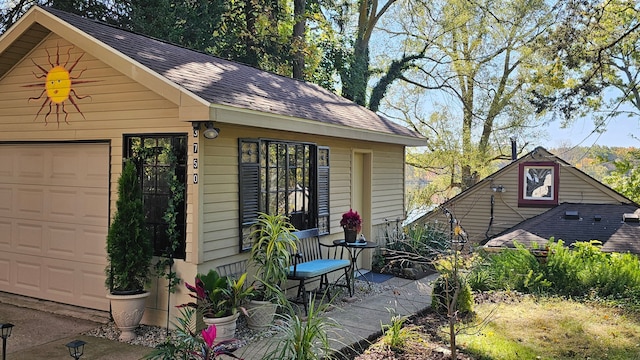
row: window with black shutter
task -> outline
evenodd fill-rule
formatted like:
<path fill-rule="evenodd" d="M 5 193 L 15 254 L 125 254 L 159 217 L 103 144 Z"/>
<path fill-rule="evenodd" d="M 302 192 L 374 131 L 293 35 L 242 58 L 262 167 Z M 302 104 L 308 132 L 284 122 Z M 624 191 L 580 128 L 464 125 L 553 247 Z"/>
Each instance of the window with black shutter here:
<path fill-rule="evenodd" d="M 154 247 L 154 256 L 166 256 L 171 252 L 173 258 L 185 259 L 186 230 L 186 219 L 185 214 L 187 146 L 187 134 L 169 135 L 165 134 L 157 135 L 146 135 L 129 135 L 124 137 L 124 157 L 133 159 L 137 167 L 139 179 L 142 188 L 145 212 L 146 226 L 152 236 Z M 174 204 L 175 210 L 175 228 L 171 230 L 177 233 L 177 244 L 170 244 L 167 223 L 164 219 L 172 192 L 172 188 L 182 192 L 178 203 Z M 171 181 L 176 181 L 183 186 L 176 187 L 171 185 Z"/>
<path fill-rule="evenodd" d="M 319 228 L 321 233 L 329 233 L 329 148 L 319 147 L 311 143 L 306 143 L 259 139 L 239 139 L 239 162 L 241 250 L 250 250 L 252 241 L 249 237 L 252 227 L 256 222 L 260 212 L 271 214 L 284 214 L 298 230 Z"/>

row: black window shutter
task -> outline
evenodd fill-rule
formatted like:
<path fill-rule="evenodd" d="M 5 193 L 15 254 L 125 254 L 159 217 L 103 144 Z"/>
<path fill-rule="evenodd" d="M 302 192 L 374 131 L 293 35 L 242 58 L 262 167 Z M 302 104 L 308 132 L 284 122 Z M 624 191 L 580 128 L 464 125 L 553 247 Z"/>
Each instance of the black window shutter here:
<path fill-rule="evenodd" d="M 330 211 L 329 206 L 329 196 L 330 192 L 329 185 L 329 147 L 319 147 L 318 148 L 317 170 L 318 174 L 317 191 L 318 226 L 320 233 L 325 234 L 329 232 L 329 215 Z"/>
<path fill-rule="evenodd" d="M 260 209 L 259 203 L 260 185 L 259 140 L 254 140 L 240 139 L 239 147 L 241 151 L 239 155 L 239 178 L 240 216 L 241 250 L 247 250 L 251 245 L 251 241 L 246 240 L 247 231 L 251 226 L 257 222 L 258 216 Z"/>

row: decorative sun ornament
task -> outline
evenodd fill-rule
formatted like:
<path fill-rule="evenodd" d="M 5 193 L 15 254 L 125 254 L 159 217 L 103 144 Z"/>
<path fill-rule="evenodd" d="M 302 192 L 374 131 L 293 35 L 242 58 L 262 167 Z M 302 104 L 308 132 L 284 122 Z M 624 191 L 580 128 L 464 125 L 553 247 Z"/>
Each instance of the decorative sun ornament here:
<path fill-rule="evenodd" d="M 89 97 L 89 95 L 83 96 L 78 95 L 73 87 L 74 84 L 96 82 L 94 81 L 76 81 L 86 69 L 83 69 L 77 76 L 72 76 L 71 73 L 84 55 L 83 52 L 69 68 L 68 65 L 71 58 L 72 45 L 67 52 L 67 59 L 65 63 L 61 65 L 60 58 L 60 47 L 58 46 L 55 56 L 55 64 L 52 60 L 54 56 L 45 48 L 51 69 L 47 70 L 38 64 L 32 59 L 33 64 L 42 71 L 42 74 L 33 73 L 36 78 L 41 79 L 46 79 L 44 83 L 25 85 L 25 87 L 39 87 L 44 88 L 38 97 L 29 97 L 29 101 L 43 99 L 42 105 L 38 111 L 34 120 L 36 120 L 46 105 L 49 105 L 49 110 L 44 117 L 45 125 L 48 124 L 47 118 L 55 111 L 57 123 L 59 127 L 60 114 L 64 113 L 64 122 L 68 124 L 68 118 L 69 114 L 65 108 L 65 102 L 68 100 L 82 116 L 85 120 L 87 120 L 75 101 Z M 43 97 L 46 93 L 46 98 Z M 55 103 L 55 110 L 53 109 Z"/>

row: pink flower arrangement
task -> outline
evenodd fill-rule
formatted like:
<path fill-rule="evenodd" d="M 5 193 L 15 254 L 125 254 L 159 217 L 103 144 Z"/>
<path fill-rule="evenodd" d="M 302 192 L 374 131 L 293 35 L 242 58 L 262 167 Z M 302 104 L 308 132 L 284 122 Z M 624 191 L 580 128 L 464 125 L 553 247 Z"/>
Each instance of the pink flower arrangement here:
<path fill-rule="evenodd" d="M 351 209 L 349 211 L 344 213 L 340 222 L 340 224 L 343 228 L 350 229 L 354 229 L 358 232 L 360 232 L 362 227 L 362 219 L 358 212 Z"/>

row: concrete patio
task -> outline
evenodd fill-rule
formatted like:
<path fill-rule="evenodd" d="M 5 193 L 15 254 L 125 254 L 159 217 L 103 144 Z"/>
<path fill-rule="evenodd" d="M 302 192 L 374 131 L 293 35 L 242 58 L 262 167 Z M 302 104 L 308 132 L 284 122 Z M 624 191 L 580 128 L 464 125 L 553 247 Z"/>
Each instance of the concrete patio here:
<path fill-rule="evenodd" d="M 7 342 L 7 360 L 38 359 L 62 360 L 71 358 L 64 344 L 77 339 L 87 342 L 82 360 L 101 359 L 140 359 L 150 352 L 149 348 L 80 334 L 108 322 L 108 313 L 73 307 L 4 293 L 0 293 L 0 322 L 9 322 L 15 325 L 11 336 Z M 389 324 L 393 315 L 410 316 L 430 307 L 433 275 L 419 280 L 410 280 L 399 278 L 392 278 L 384 282 L 385 288 L 383 292 L 367 296 L 360 296 L 322 315 L 334 319 L 339 325 L 337 332 L 330 334 L 334 351 L 360 352 L 370 342 L 381 335 L 381 324 Z M 236 351 L 236 355 L 247 360 L 259 360 L 278 339 L 274 338 L 259 340 L 245 346 Z"/>

